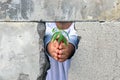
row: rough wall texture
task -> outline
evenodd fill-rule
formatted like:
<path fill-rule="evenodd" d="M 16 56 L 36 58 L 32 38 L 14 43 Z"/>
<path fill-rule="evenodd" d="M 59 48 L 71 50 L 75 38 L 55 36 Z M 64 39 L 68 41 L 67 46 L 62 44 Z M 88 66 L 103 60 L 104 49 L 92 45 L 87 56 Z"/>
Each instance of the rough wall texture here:
<path fill-rule="evenodd" d="M 4 23 L 0 23 L 0 80 L 35 80 L 37 77 L 39 73 L 39 39 L 38 34 L 36 28 L 37 30 L 37 24 L 35 23 L 22 23 L 2 22 Z"/>
<path fill-rule="evenodd" d="M 76 29 L 78 30 L 78 34 L 81 36 L 81 40 L 79 46 L 79 47 L 73 59 L 71 67 L 69 74 L 69 80 L 120 80 L 120 52 L 119 48 L 120 40 L 120 26 L 119 28 L 120 22 L 119 24 L 120 18 L 120 0 L 0 0 L 0 80 L 36 80 L 36 79 L 40 80 L 44 80 L 46 75 L 45 71 L 49 66 L 44 54 L 43 43 L 43 39 L 45 27 L 44 24 L 39 22 L 40 20 L 47 21 L 54 21 L 58 20 L 63 21 L 76 21 Z M 111 22 L 100 23 L 96 21 L 113 21 Z"/>
<path fill-rule="evenodd" d="M 76 53 L 74 57 L 73 56 L 73 61 L 71 67 L 70 73 L 69 76 L 69 80 L 120 80 L 120 45 L 120 23 L 116 22 L 112 22 L 100 23 L 96 22 L 90 23 L 92 22 L 88 22 L 84 23 L 76 23 L 76 28 L 77 26 L 78 33 L 81 37 L 81 42 L 80 40 L 79 48 Z"/>
<path fill-rule="evenodd" d="M 0 0 L 0 20 L 7 21 L 11 20 L 16 21 L 16 20 L 23 21 L 23 20 L 26 21 L 37 21 L 42 20 L 47 21 L 64 20 L 62 21 L 69 20 L 103 20 L 109 20 L 120 19 L 120 0 Z"/>

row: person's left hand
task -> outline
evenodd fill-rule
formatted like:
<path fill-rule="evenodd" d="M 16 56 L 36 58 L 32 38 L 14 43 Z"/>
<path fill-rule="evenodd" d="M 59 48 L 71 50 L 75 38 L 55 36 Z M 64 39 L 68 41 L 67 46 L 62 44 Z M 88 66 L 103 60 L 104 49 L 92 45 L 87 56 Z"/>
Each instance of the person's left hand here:
<path fill-rule="evenodd" d="M 69 58 L 73 53 L 74 48 L 72 44 L 68 43 L 68 45 L 65 45 L 62 41 L 59 46 L 58 61 L 63 62 Z"/>

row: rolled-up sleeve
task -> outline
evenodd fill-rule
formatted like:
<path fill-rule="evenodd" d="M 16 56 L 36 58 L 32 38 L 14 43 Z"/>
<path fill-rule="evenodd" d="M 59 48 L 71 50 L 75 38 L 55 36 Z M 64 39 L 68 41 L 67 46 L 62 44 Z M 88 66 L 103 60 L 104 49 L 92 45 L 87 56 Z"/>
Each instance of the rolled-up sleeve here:
<path fill-rule="evenodd" d="M 46 27 L 44 39 L 44 46 L 46 54 L 48 54 L 47 50 L 47 46 L 48 44 L 51 40 L 52 34 L 52 29 L 54 29 L 50 27 L 48 22 L 47 24 L 46 22 Z"/>
<path fill-rule="evenodd" d="M 68 42 L 72 44 L 74 46 L 74 50 L 73 50 L 72 54 L 68 59 L 72 58 L 72 57 L 75 53 L 76 49 L 78 49 L 79 39 L 79 35 L 78 37 L 77 32 L 74 28 L 73 26 L 69 32 L 69 37 Z"/>
<path fill-rule="evenodd" d="M 75 35 L 71 35 L 69 41 L 69 43 L 74 44 L 72 45 L 76 48 L 74 49 L 78 49 L 79 37 Z"/>
<path fill-rule="evenodd" d="M 51 40 L 51 37 L 53 36 L 50 35 L 45 35 L 44 38 L 44 45 L 45 49 L 47 45 Z"/>
<path fill-rule="evenodd" d="M 44 38 L 44 43 L 45 53 L 50 56 L 48 53 L 47 48 L 48 43 L 51 41 L 51 35 L 45 35 Z"/>
<path fill-rule="evenodd" d="M 75 48 L 76 50 L 78 48 L 79 38 L 76 30 L 75 29 L 74 25 L 70 30 L 69 33 L 69 41 L 68 39 L 69 43 L 73 44 L 73 45 Z"/>

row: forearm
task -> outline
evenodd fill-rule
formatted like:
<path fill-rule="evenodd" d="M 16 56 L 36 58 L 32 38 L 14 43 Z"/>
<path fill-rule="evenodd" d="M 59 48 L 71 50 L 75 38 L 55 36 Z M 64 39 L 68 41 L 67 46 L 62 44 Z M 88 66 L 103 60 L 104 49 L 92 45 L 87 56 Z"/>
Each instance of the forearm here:
<path fill-rule="evenodd" d="M 73 56 L 75 52 L 75 48 L 73 44 L 69 43 L 68 46 L 68 52 L 69 54 L 68 59 L 69 59 Z"/>
<path fill-rule="evenodd" d="M 73 56 L 75 52 L 78 47 L 79 40 L 78 36 L 73 36 L 75 35 L 71 36 L 70 40 L 69 41 L 70 49 L 69 47 L 70 52 L 71 50 L 70 55 L 68 59 L 69 59 Z"/>

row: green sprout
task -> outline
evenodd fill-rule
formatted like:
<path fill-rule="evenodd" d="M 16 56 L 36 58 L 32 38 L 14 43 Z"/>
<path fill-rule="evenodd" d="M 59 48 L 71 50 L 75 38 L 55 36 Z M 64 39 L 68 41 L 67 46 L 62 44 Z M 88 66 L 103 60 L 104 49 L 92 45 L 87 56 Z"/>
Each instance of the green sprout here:
<path fill-rule="evenodd" d="M 62 34 L 66 34 L 69 40 L 69 36 L 67 32 L 61 29 L 55 30 L 55 28 L 53 28 L 52 32 L 54 33 L 51 40 L 51 41 L 55 42 L 53 41 L 58 40 L 58 43 L 62 42 L 66 45 L 68 45 L 67 38 Z"/>

